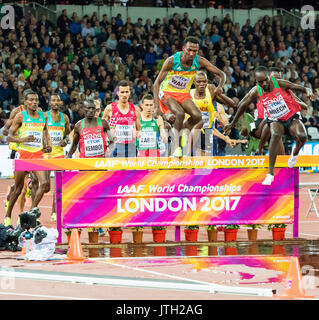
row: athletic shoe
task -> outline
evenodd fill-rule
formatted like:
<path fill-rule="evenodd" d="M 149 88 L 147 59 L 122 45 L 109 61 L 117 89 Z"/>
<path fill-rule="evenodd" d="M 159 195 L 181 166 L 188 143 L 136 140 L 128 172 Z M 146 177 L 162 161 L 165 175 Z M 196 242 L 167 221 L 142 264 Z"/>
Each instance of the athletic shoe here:
<path fill-rule="evenodd" d="M 98 228 L 98 234 L 99 232 L 98 236 L 105 236 L 105 233 L 102 228 Z"/>
<path fill-rule="evenodd" d="M 11 218 L 10 217 L 6 217 L 4 221 L 4 226 L 8 226 L 11 225 Z"/>
<path fill-rule="evenodd" d="M 295 147 L 293 147 L 290 158 L 289 158 L 288 162 L 288 166 L 289 168 L 293 168 L 295 165 L 297 161 L 298 155 L 294 156 L 293 154 Z"/>
<path fill-rule="evenodd" d="M 4 205 L 5 207 L 5 212 L 9 211 L 8 210 L 9 202 L 10 201 L 6 200 Z"/>
<path fill-rule="evenodd" d="M 182 148 L 180 147 L 178 147 L 173 154 L 173 157 L 179 157 L 179 158 L 183 156 L 182 152 Z"/>
<path fill-rule="evenodd" d="M 56 214 L 54 211 L 51 215 L 51 221 L 56 222 Z"/>
<path fill-rule="evenodd" d="M 274 176 L 270 174 L 267 174 L 266 177 L 262 183 L 262 185 L 271 185 L 274 180 Z"/>
<path fill-rule="evenodd" d="M 29 198 L 30 198 L 32 194 L 32 191 L 28 186 L 26 192 L 26 197 Z"/>
<path fill-rule="evenodd" d="M 182 134 L 181 143 L 181 147 L 185 147 L 187 144 L 187 135 L 186 130 L 183 130 Z"/>

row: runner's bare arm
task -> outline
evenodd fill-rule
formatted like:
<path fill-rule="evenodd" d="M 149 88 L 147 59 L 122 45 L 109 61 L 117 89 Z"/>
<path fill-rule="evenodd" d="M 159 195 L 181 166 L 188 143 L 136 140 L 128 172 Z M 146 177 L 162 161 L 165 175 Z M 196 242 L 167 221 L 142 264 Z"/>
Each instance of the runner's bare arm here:
<path fill-rule="evenodd" d="M 204 68 L 212 73 L 216 75 L 220 78 L 218 87 L 215 90 L 215 95 L 221 94 L 222 92 L 223 87 L 226 81 L 226 74 L 221 70 L 208 61 L 207 59 L 203 57 L 199 57 L 199 65 L 200 69 L 203 68 Z"/>
<path fill-rule="evenodd" d="M 140 132 L 141 130 L 141 125 L 140 121 L 141 117 L 140 107 L 139 106 L 135 106 L 136 116 L 136 128 L 137 132 Z"/>
<path fill-rule="evenodd" d="M 313 100 L 314 99 L 316 98 L 312 91 L 312 89 L 293 83 L 287 80 L 279 79 L 277 81 L 281 89 L 285 90 L 289 89 L 293 91 L 298 91 L 304 93 L 306 93 L 309 98 Z"/>
<path fill-rule="evenodd" d="M 76 150 L 77 147 L 80 140 L 81 123 L 81 119 L 80 121 L 78 121 L 74 128 L 73 133 L 73 138 L 71 146 L 67 156 L 67 158 L 72 158 L 72 156 Z"/>
<path fill-rule="evenodd" d="M 301 108 L 302 109 L 306 110 L 308 109 L 308 105 L 297 96 L 296 95 L 294 92 L 288 89 L 289 92 L 299 105 Z"/>
<path fill-rule="evenodd" d="M 34 137 L 33 136 L 29 136 L 25 138 L 18 138 L 17 135 L 18 130 L 21 126 L 22 124 L 23 116 L 21 112 L 13 119 L 13 121 L 8 132 L 8 136 L 7 141 L 10 142 L 22 143 L 24 142 L 33 141 L 34 139 Z M 25 139 L 28 138 L 30 139 Z"/>
<path fill-rule="evenodd" d="M 112 111 L 112 107 L 110 103 L 109 106 L 108 104 L 103 112 L 102 119 L 107 120 L 105 121 L 109 121 L 111 117 Z"/>
<path fill-rule="evenodd" d="M 237 144 L 234 141 L 227 136 L 224 135 L 215 128 L 213 128 L 213 135 L 219 138 L 232 147 L 233 147 Z"/>
<path fill-rule="evenodd" d="M 47 119 L 48 121 L 47 115 L 48 114 L 44 113 L 45 121 L 45 125 L 43 131 L 43 146 L 42 150 L 44 153 L 48 153 L 52 152 L 52 141 L 50 137 L 47 125 Z"/>
<path fill-rule="evenodd" d="M 258 93 L 257 88 L 255 85 L 238 104 L 238 109 L 233 120 L 230 124 L 226 125 L 224 129 L 225 134 L 227 134 L 228 135 L 233 127 L 235 127 L 235 126 L 241 115 L 243 115 L 243 114 L 250 104 L 254 102 L 258 99 Z"/>
<path fill-rule="evenodd" d="M 230 123 L 229 122 L 229 121 L 227 116 L 223 105 L 219 103 L 217 103 L 217 113 L 216 117 L 219 122 L 224 126 Z"/>
<path fill-rule="evenodd" d="M 160 115 L 157 119 L 157 124 L 158 126 L 161 139 L 161 140 L 163 143 L 167 143 L 167 137 L 163 119 Z"/>
<path fill-rule="evenodd" d="M 230 107 L 235 108 L 237 107 L 237 104 L 230 98 L 224 94 L 222 93 L 218 94 L 217 93 L 216 100 L 217 100 L 223 104 L 224 104 Z M 212 84 L 210 84 L 209 87 L 212 97 L 213 97 L 214 91 L 216 87 Z"/>
<path fill-rule="evenodd" d="M 113 153 L 115 146 L 114 137 L 110 128 L 109 124 L 106 120 L 102 119 L 102 123 L 104 131 L 109 142 L 108 149 L 106 155 L 106 157 L 111 157 L 111 156 Z"/>
<path fill-rule="evenodd" d="M 70 121 L 67 115 L 65 114 L 63 114 L 64 118 L 65 125 L 65 129 L 63 139 L 60 141 L 59 146 L 64 147 L 66 146 L 69 140 L 69 135 L 71 131 L 70 125 Z"/>
<path fill-rule="evenodd" d="M 158 102 L 160 86 L 162 82 L 163 82 L 169 71 L 171 71 L 173 67 L 173 63 L 174 59 L 172 55 L 171 57 L 167 58 L 164 63 L 161 70 L 156 79 L 153 86 L 153 92 L 155 108 L 154 113 L 154 117 L 156 118 L 160 115 L 159 102 Z"/>

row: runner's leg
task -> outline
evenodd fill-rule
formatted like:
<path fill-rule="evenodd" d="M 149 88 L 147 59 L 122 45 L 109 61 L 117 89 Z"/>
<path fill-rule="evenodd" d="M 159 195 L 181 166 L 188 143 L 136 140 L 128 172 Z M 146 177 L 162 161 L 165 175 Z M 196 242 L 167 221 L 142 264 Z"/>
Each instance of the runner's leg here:
<path fill-rule="evenodd" d="M 271 137 L 269 147 L 269 174 L 274 175 L 274 169 L 277 156 L 279 152 L 280 139 L 281 140 L 284 133 L 284 129 L 283 125 L 277 122 L 271 122 L 270 127 Z"/>
<path fill-rule="evenodd" d="M 174 98 L 170 97 L 168 97 L 165 102 L 165 106 L 170 109 L 173 114 L 174 114 L 175 118 L 174 124 L 172 130 L 173 134 L 172 139 L 172 146 L 173 154 L 180 146 L 181 148 L 181 141 L 182 135 L 183 123 L 185 116 L 185 112 L 182 107 Z"/>
<path fill-rule="evenodd" d="M 24 185 L 24 181 L 25 177 L 27 174 L 27 172 L 21 171 L 19 171 L 14 172 L 14 188 L 10 195 L 9 200 L 8 198 L 9 203 L 7 212 L 6 213 L 6 218 L 7 222 L 10 220 L 10 222 L 9 224 L 11 224 L 11 217 L 12 211 L 15 204 L 19 196 L 20 195 Z M 4 223 L 7 225 L 8 223 Z"/>
<path fill-rule="evenodd" d="M 43 197 L 44 194 L 49 192 L 50 190 L 50 172 L 48 171 L 37 171 L 33 173 L 36 175 L 36 176 L 39 183 L 39 187 L 37 189 L 36 193 L 32 202 L 32 204 L 31 208 L 33 208 L 37 207 Z"/>
<path fill-rule="evenodd" d="M 307 133 L 305 128 L 303 124 L 299 119 L 295 119 L 289 129 L 289 134 L 296 138 L 296 146 L 294 149 L 293 156 L 297 156 L 298 155 L 301 148 L 303 147 L 307 140 Z"/>
<path fill-rule="evenodd" d="M 197 108 L 195 104 L 191 99 L 187 99 L 182 102 L 182 106 L 185 112 L 186 113 L 190 115 L 190 116 L 184 123 L 185 128 L 189 130 L 189 139 L 187 147 L 187 155 L 191 157 L 191 154 L 192 150 L 196 150 L 200 149 L 200 145 L 201 129 L 203 126 L 201 111 Z"/>

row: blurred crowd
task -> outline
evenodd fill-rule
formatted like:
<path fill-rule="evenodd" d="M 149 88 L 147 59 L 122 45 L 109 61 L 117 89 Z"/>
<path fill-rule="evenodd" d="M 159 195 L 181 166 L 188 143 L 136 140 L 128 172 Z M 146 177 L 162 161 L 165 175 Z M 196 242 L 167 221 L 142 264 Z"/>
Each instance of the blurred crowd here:
<path fill-rule="evenodd" d="M 319 27 L 319 18 L 316 19 L 316 29 L 303 30 L 289 25 L 282 25 L 279 16 L 272 17 L 263 16 L 253 26 L 249 19 L 241 24 L 233 21 L 228 13 L 221 20 L 214 16 L 202 22 L 190 19 L 187 11 L 181 16 L 176 13 L 170 18 L 156 18 L 152 24 L 152 20 L 139 18 L 135 21 L 128 17 L 125 21 L 120 14 L 110 17 L 105 14 L 99 18 L 97 12 L 90 16 L 79 17 L 76 13 L 64 9 L 56 21 L 49 21 L 44 15 L 37 21 L 33 16 L 27 21 L 21 8 L 16 5 L 16 29 L 0 30 L 0 126 L 2 127 L 13 108 L 23 103 L 22 92 L 29 87 L 39 93 L 40 107 L 44 110 L 49 110 L 48 101 L 51 90 L 58 89 L 64 105 L 64 112 L 69 116 L 72 126 L 83 117 L 83 102 L 88 98 L 96 100 L 102 109 L 116 98 L 117 83 L 125 78 L 130 84 L 132 91 L 131 101 L 137 105 L 145 93 L 151 92 L 154 81 L 167 57 L 182 49 L 183 39 L 188 35 L 193 35 L 201 39 L 200 54 L 226 73 L 227 79 L 224 90 L 227 95 L 237 102 L 255 85 L 254 68 L 260 65 L 280 68 L 283 78 L 310 88 L 319 95 Z M 305 96 L 300 96 L 309 106 L 308 111 L 303 112 L 304 125 L 319 128 L 319 100 L 311 101 Z M 227 113 L 230 117 L 237 111 L 226 107 Z M 252 104 L 249 109 L 252 115 L 256 106 Z M 219 79 L 210 79 L 213 83 Z"/>
<path fill-rule="evenodd" d="M 118 7 L 119 6 L 129 7 L 130 6 L 154 6 L 158 7 L 179 8 L 225 8 L 242 9 L 246 9 L 252 7 L 253 1 L 251 0 L 92 0 L 94 1 L 86 0 L 49 0 L 51 1 L 43 0 L 37 0 L 36 2 L 43 5 L 49 4 L 70 5 L 88 5 L 92 4 L 97 5 L 105 5 Z"/>

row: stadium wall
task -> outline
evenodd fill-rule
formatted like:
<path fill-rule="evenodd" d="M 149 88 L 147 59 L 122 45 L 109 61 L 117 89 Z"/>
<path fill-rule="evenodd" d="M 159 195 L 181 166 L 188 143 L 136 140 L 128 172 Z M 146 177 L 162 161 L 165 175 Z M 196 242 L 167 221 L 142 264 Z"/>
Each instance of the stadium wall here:
<path fill-rule="evenodd" d="M 97 11 L 99 19 L 102 19 L 103 14 L 107 14 L 108 18 L 115 17 L 119 12 L 122 16 L 122 20 L 125 22 L 127 17 L 131 18 L 134 23 L 140 16 L 144 21 L 150 17 L 152 23 L 155 23 L 155 19 L 158 18 L 162 19 L 163 17 L 171 18 L 174 13 L 178 13 L 182 19 L 184 12 L 188 12 L 190 20 L 197 19 L 201 24 L 207 18 L 211 18 L 216 15 L 220 21 L 228 12 L 231 18 L 234 23 L 238 22 L 241 23 L 246 22 L 247 18 L 251 20 L 251 24 L 254 25 L 258 20 L 266 15 L 272 17 L 278 14 L 278 9 L 264 9 L 264 10 L 255 8 L 248 10 L 244 10 L 238 9 L 234 10 L 230 9 L 215 9 L 211 8 L 203 9 L 170 8 L 144 7 L 119 7 L 99 6 L 89 5 L 85 6 L 77 5 L 56 5 L 56 11 L 57 17 L 60 15 L 63 9 L 67 9 L 68 14 L 70 17 L 74 11 L 81 17 L 87 14 L 90 16 Z"/>

